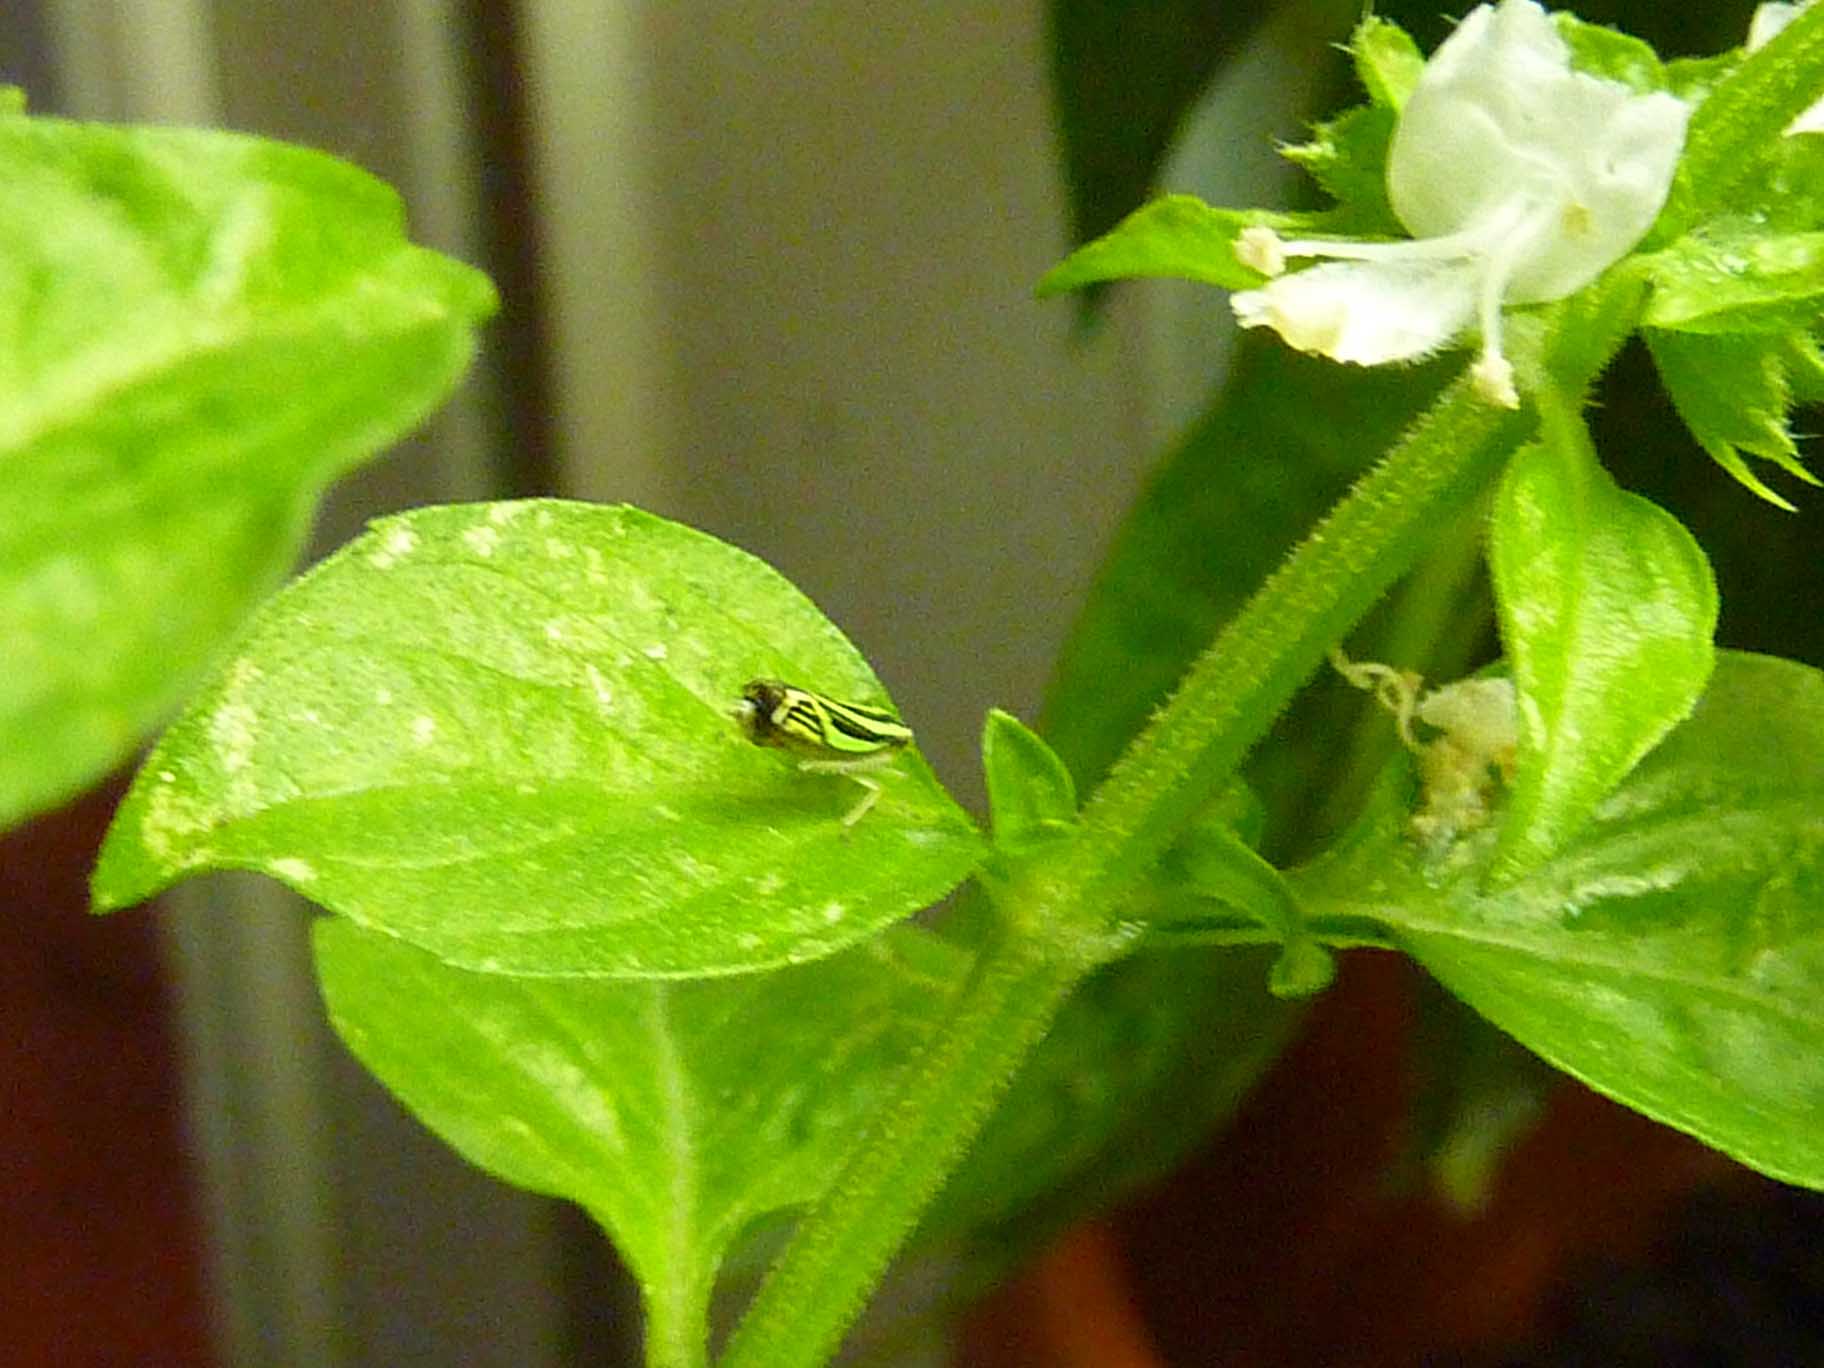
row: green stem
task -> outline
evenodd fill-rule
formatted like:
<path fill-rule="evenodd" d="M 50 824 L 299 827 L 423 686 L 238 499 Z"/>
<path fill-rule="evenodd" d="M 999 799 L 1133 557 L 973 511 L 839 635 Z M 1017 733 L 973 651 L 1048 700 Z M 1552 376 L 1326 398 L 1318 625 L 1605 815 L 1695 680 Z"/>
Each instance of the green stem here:
<path fill-rule="evenodd" d="M 708 1289 L 692 1285 L 687 1291 L 671 1295 L 647 1295 L 644 1299 L 645 1362 L 648 1368 L 705 1368 L 708 1362 L 706 1335 L 709 1307 Z M 680 1255 L 673 1267 L 684 1268 L 688 1262 Z"/>
<path fill-rule="evenodd" d="M 1522 416 L 1489 406 L 1460 380 L 1297 549 L 1196 664 L 1173 699 L 1129 750 L 1085 809 L 1078 831 L 1062 851 L 1000 894 L 1003 922 L 939 1038 L 845 1165 L 829 1193 L 807 1214 L 728 1344 L 720 1368 L 795 1368 L 824 1362 L 936 1189 L 963 1155 L 986 1115 L 1078 982 L 1111 954 L 1119 909 L 1144 873 L 1226 779 L 1331 646 L 1426 549 L 1435 528 L 1443 526 L 1485 486 L 1525 429 Z"/>
<path fill-rule="evenodd" d="M 941 1035 L 847 1161 L 832 1188 L 809 1213 L 750 1305 L 720 1360 L 721 1368 L 784 1368 L 825 1363 L 899 1246 L 962 1155 L 1016 1071 L 1044 1033 L 1076 983 L 1104 956 L 1077 954 L 1051 940 L 1023 933 L 1002 920 L 1000 934 L 984 950 Z"/>
<path fill-rule="evenodd" d="M 1426 417 L 1359 482 L 1266 582 L 1191 669 L 1172 699 L 1122 756 L 1084 810 L 1079 837 L 1049 873 L 1084 906 L 1117 907 L 1136 878 L 1152 865 L 1222 784 L 1332 647 L 1487 484 L 1525 430 L 1525 418 L 1479 399 L 1466 379 L 1449 388 Z"/>

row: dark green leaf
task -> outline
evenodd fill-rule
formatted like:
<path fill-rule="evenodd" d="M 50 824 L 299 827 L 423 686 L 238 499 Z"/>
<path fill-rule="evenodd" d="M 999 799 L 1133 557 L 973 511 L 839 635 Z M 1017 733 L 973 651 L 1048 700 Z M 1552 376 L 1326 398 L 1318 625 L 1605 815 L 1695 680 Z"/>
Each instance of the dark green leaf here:
<path fill-rule="evenodd" d="M 1824 1188 L 1824 673 L 1772 658 L 1724 652 L 1696 711 L 1647 756 L 1560 854 L 1515 883 L 1488 894 L 1481 889 L 1494 838 L 1486 832 L 1467 838 L 1442 859 L 1426 855 L 1406 834 L 1409 783 L 1392 781 L 1334 855 L 1293 879 L 1312 914 L 1375 917 L 1455 994 L 1546 1059 L 1597 1089 L 1783 1180 Z"/>
<path fill-rule="evenodd" d="M 857 792 L 846 776 L 799 773 L 790 754 L 748 744 L 729 715 L 747 679 L 774 676 L 857 703 L 884 704 L 883 690 L 852 646 L 799 592 L 762 562 L 703 534 L 628 508 L 535 501 L 425 509 L 383 521 L 263 608 L 234 658 L 157 745 L 115 819 L 94 879 L 101 907 L 129 905 L 197 869 L 248 867 L 280 878 L 323 906 L 469 967 L 530 973 L 685 976 L 755 969 L 829 954 L 942 897 L 982 856 L 980 838 L 914 751 L 875 775 L 885 788 L 878 805 L 851 829 L 841 823 Z"/>
<path fill-rule="evenodd" d="M 984 769 L 995 843 L 1001 850 L 1019 850 L 1059 834 L 1075 822 L 1077 809 L 1074 781 L 1064 763 L 1041 738 L 1008 713 L 994 708 L 987 716 L 982 745 Z"/>
<path fill-rule="evenodd" d="M 489 284 L 474 271 L 408 243 L 398 196 L 361 171 L 318 153 L 220 132 L 75 124 L 8 114 L 0 118 L 0 618 L 9 666 L 0 682 L 0 827 L 66 798 L 123 761 L 149 728 L 191 689 L 200 670 L 296 558 L 322 487 L 418 423 L 449 391 L 471 358 L 474 326 L 494 308 Z"/>
<path fill-rule="evenodd" d="M 1541 439 L 1515 456 L 1498 491 L 1491 531 L 1490 561 L 1503 637 L 1518 694 L 1518 764 L 1494 873 L 1503 880 L 1524 873 L 1560 850 L 1615 785 L 1692 708 L 1710 673 L 1718 605 L 1714 579 L 1702 551 L 1677 519 L 1641 497 L 1620 490 L 1600 465 L 1579 417 L 1563 401 L 1541 405 Z"/>
<path fill-rule="evenodd" d="M 1719 336 L 1647 330 L 1644 335 L 1656 366 L 1679 415 L 1701 446 L 1722 468 L 1757 495 L 1791 512 L 1793 505 L 1759 479 L 1747 463 L 1745 454 L 1768 460 L 1807 483 L 1818 483 L 1800 462 L 1785 419 L 1790 402 L 1786 368 L 1793 359 L 1795 338 L 1772 335 Z"/>
<path fill-rule="evenodd" d="M 1085 243 L 1105 233 L 1147 197 L 1180 124 L 1216 72 L 1243 43 L 1270 8 L 1270 0 L 1151 0 L 1143 5 L 1120 0 L 1051 0 L 1048 8 L 1054 97 L 1057 104 L 1074 243 Z"/>
<path fill-rule="evenodd" d="M 1346 368 L 1252 337 L 1242 339 L 1230 384 L 1152 478 L 1100 571 L 1070 640 L 1045 710 L 1045 734 L 1084 785 L 1099 777 L 1219 629 L 1304 531 L 1391 442 L 1441 383 L 1442 371 Z"/>
<path fill-rule="evenodd" d="M 691 983 L 532 979 L 459 970 L 391 938 L 327 918 L 315 932 L 318 972 L 333 1024 L 350 1049 L 430 1128 L 471 1161 L 513 1184 L 579 1202 L 610 1234 L 643 1288 L 650 1339 L 685 1354 L 653 1361 L 700 1362 L 707 1333 L 704 1316 L 719 1265 L 755 1218 L 811 1202 L 825 1190 L 860 1129 L 890 1090 L 896 1071 L 934 1028 L 966 968 L 965 959 L 927 934 L 907 928 L 814 964 L 766 974 Z"/>
<path fill-rule="evenodd" d="M 1412 1048 L 1418 1085 L 1412 1111 L 1410 1140 L 1398 1170 L 1423 1172 L 1428 1187 L 1459 1215 L 1470 1217 L 1485 1210 L 1502 1162 L 1534 1129 L 1560 1076 L 1504 1033 L 1434 984 L 1422 990 Z"/>
<path fill-rule="evenodd" d="M 1003 1100 L 962 1169 L 950 1180 L 925 1222 L 926 1239 L 972 1233 L 980 1257 L 1001 1270 L 1049 1234 L 1165 1172 L 1227 1117 L 1282 1047 L 1298 1018 L 1291 1006 L 1269 997 L 1264 986 L 1270 961 L 1262 952 L 1194 948 L 1135 955 L 1098 973 L 1078 991 Z"/>

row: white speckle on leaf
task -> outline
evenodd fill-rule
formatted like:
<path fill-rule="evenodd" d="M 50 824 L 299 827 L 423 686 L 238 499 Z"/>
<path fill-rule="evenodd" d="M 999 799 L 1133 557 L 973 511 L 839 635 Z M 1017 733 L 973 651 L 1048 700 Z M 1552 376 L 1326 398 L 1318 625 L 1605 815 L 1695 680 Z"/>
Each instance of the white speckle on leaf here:
<path fill-rule="evenodd" d="M 312 864 L 302 859 L 291 857 L 280 857 L 269 862 L 269 869 L 277 878 L 294 883 L 308 883 L 316 880 L 317 872 Z"/>
<path fill-rule="evenodd" d="M 376 704 L 382 706 L 391 705 L 394 701 L 394 695 L 388 687 L 380 686 L 375 689 L 374 698 Z"/>
<path fill-rule="evenodd" d="M 427 745 L 434 739 L 437 731 L 436 719 L 428 715 L 419 715 L 411 722 L 411 731 L 414 742 L 420 746 Z"/>
<path fill-rule="evenodd" d="M 669 653 L 665 644 L 661 642 L 655 642 L 644 648 L 642 653 L 649 659 L 655 661 L 664 661 Z"/>
<path fill-rule="evenodd" d="M 389 530 L 379 545 L 369 556 L 369 562 L 375 569 L 387 569 L 412 552 L 417 544 L 417 536 L 411 528 L 406 526 L 395 526 Z"/>
<path fill-rule="evenodd" d="M 300 720 L 311 725 L 321 725 L 322 719 L 320 714 L 315 708 L 304 708 L 298 716 Z"/>
<path fill-rule="evenodd" d="M 607 712 L 612 710 L 614 700 L 611 687 L 596 666 L 591 663 L 585 663 L 585 673 L 595 698 L 603 711 Z"/>
<path fill-rule="evenodd" d="M 744 933 L 738 937 L 737 942 L 741 949 L 751 951 L 757 949 L 761 943 L 761 938 L 755 933 Z"/>
<path fill-rule="evenodd" d="M 560 642 L 564 639 L 565 633 L 564 625 L 559 621 L 554 619 L 547 621 L 544 625 L 544 634 L 547 640 L 554 642 Z"/>
<path fill-rule="evenodd" d="M 500 502 L 491 507 L 487 515 L 490 522 L 498 526 L 504 526 L 518 518 L 527 505 L 522 502 Z"/>
<path fill-rule="evenodd" d="M 761 896 L 768 897 L 775 895 L 782 889 L 784 880 L 778 873 L 768 873 L 755 881 L 753 886 L 756 893 Z"/>
<path fill-rule="evenodd" d="M 462 534 L 462 540 L 475 554 L 483 558 L 491 557 L 499 543 L 500 536 L 493 526 L 477 525 L 466 529 Z"/>
<path fill-rule="evenodd" d="M 845 916 L 848 910 L 842 902 L 832 901 L 823 907 L 821 914 L 826 923 L 835 924 L 840 922 Z"/>
<path fill-rule="evenodd" d="M 583 549 L 583 554 L 586 578 L 592 583 L 601 583 L 606 577 L 603 558 L 599 550 L 590 546 Z"/>
<path fill-rule="evenodd" d="M 939 832 L 926 828 L 911 828 L 904 832 L 905 839 L 908 844 L 919 846 L 929 846 L 936 843 L 939 838 Z"/>
<path fill-rule="evenodd" d="M 569 543 L 557 538 L 546 538 L 544 542 L 544 548 L 547 557 L 554 560 L 566 560 L 574 554 L 574 547 Z"/>
<path fill-rule="evenodd" d="M 244 769 L 251 761 L 258 720 L 257 711 L 245 699 L 246 691 L 261 678 L 261 670 L 250 660 L 244 658 L 231 665 L 222 700 L 213 713 L 208 724 L 209 735 L 215 747 L 218 762 L 225 773 L 232 774 Z"/>
<path fill-rule="evenodd" d="M 162 783 L 170 784 L 175 782 L 176 778 L 175 772 L 168 769 L 158 771 L 158 780 Z"/>
<path fill-rule="evenodd" d="M 681 815 L 674 809 L 664 804 L 655 804 L 652 809 L 655 816 L 667 821 L 681 821 Z"/>

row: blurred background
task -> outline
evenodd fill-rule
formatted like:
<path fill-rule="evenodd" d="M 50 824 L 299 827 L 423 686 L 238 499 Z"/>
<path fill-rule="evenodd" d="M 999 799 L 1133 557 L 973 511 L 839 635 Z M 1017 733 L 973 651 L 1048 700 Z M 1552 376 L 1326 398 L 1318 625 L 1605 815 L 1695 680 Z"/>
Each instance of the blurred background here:
<path fill-rule="evenodd" d="M 871 658 L 949 785 L 977 796 L 976 733 L 991 703 L 1031 716 L 1093 566 L 1154 453 L 1206 394 L 1228 325 L 1221 297 L 1206 291 L 1124 301 L 1106 327 L 1079 337 L 1069 302 L 1034 303 L 1031 284 L 1069 245 L 1048 94 L 1043 5 L 970 0 L 921 5 L 605 0 L 9 0 L 0 21 L 0 70 L 39 111 L 86 118 L 221 125 L 295 140 L 348 157 L 401 189 L 418 239 L 487 269 L 503 294 L 478 367 L 456 402 L 417 440 L 336 489 L 319 521 L 319 555 L 380 513 L 425 502 L 547 492 L 636 503 L 707 529 L 766 558 L 811 595 Z M 145 911 L 95 924 L 82 915 L 83 874 L 115 794 L 16 833 L 0 856 L 20 990 L 4 1010 L 7 1100 L 0 1115 L 4 1224 L 43 1236 L 42 1273 L 0 1275 L 0 1362 L 199 1362 L 209 1341 L 236 1365 L 634 1362 L 631 1300 L 581 1221 L 469 1171 L 404 1117 L 327 1035 L 307 961 L 304 907 L 259 880 L 210 880 Z M 1193 185 L 1216 199 L 1257 200 L 1324 48 L 1348 27 L 1290 16 L 1223 92 Z"/>
<path fill-rule="evenodd" d="M 418 239 L 488 270 L 503 296 L 470 383 L 420 437 L 335 490 L 319 521 L 318 555 L 378 514 L 426 502 L 550 493 L 638 504 L 711 531 L 764 557 L 812 596 L 868 655 L 950 787 L 979 800 L 975 735 L 990 704 L 1031 717 L 1095 565 L 1159 451 L 1201 409 L 1226 362 L 1230 323 L 1218 292 L 1169 284 L 1122 290 L 1091 329 L 1068 302 L 1035 303 L 1030 286 L 1071 244 L 1050 93 L 1047 6 L 1038 0 L 879 5 L 837 0 L 9 0 L 0 19 L 0 76 L 26 88 L 33 109 L 76 117 L 229 126 L 326 148 L 384 176 L 404 194 Z M 324 1026 L 305 947 L 308 910 L 272 884 L 217 878 L 179 891 L 159 913 L 84 918 L 84 874 L 117 789 L 15 832 L 0 850 L 0 1225 L 14 1266 L 0 1275 L 0 1363 L 621 1365 L 638 1361 L 634 1299 L 593 1230 L 568 1210 L 500 1188 L 433 1142 L 351 1063 Z M 1272 144 L 1296 139 L 1357 13 L 1349 3 L 1270 6 L 1187 118 L 1159 183 L 1229 204 L 1285 202 L 1293 191 Z M 1710 1172 L 1703 1152 L 1673 1141 L 1672 1169 Z M 1327 1123 L 1290 1114 L 1279 1125 L 1322 1134 Z M 1342 1073 L 1321 1032 L 1315 1068 Z M 1245 1157 L 1229 1159 L 1231 1183 L 1255 1180 Z M 1428 48 L 1446 29 L 1414 24 Z M 1745 4 L 1712 23 L 1745 24 Z"/>

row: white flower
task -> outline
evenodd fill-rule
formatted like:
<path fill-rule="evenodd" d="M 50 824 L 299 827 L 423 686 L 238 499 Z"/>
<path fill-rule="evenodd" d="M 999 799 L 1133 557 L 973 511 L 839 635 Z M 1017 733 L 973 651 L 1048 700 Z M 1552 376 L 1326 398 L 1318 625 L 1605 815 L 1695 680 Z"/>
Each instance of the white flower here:
<path fill-rule="evenodd" d="M 1782 30 L 1806 7 L 1805 3 L 1765 3 L 1758 6 L 1751 18 L 1746 45 L 1747 52 L 1756 51 Z M 1824 131 L 1824 100 L 1820 100 L 1798 115 L 1784 130 L 1785 135 Z"/>
<path fill-rule="evenodd" d="M 1270 326 L 1295 348 L 1366 366 L 1415 358 L 1436 351 L 1477 322 L 1483 346 L 1475 370 L 1479 391 L 1491 402 L 1517 407 L 1512 367 L 1500 350 L 1501 307 L 1558 300 L 1587 284 L 1640 241 L 1664 205 L 1690 110 L 1669 93 L 1636 94 L 1625 86 L 1571 70 L 1569 48 L 1535 0 L 1505 0 L 1474 9 L 1429 60 L 1401 114 L 1388 155 L 1387 184 L 1392 209 L 1414 239 L 1396 242 L 1283 241 L 1266 228 L 1247 229 L 1237 246 L 1238 258 L 1275 279 L 1262 288 L 1236 294 L 1231 302 L 1242 327 Z M 1332 257 L 1332 263 L 1281 276 L 1286 257 Z"/>

